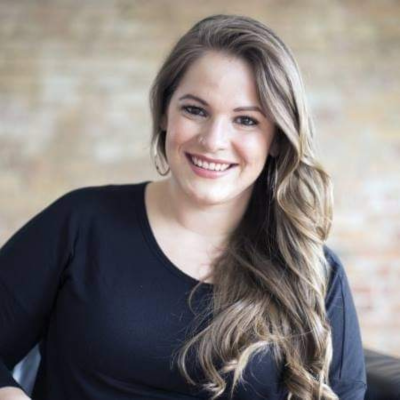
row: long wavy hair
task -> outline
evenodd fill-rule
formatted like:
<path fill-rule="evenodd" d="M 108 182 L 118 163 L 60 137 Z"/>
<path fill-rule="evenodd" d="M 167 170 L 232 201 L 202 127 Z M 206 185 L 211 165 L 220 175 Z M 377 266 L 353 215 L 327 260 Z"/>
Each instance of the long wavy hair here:
<path fill-rule="evenodd" d="M 211 400 L 217 399 L 226 391 L 228 374 L 233 373 L 232 396 L 236 385 L 243 380 L 243 372 L 251 357 L 262 352 L 271 352 L 278 365 L 282 365 L 282 381 L 288 390 L 288 399 L 339 399 L 329 386 L 329 368 L 332 358 L 332 338 L 325 307 L 325 299 L 330 277 L 330 266 L 323 249 L 332 223 L 333 192 L 330 176 L 316 160 L 313 123 L 306 103 L 304 87 L 299 68 L 290 50 L 272 30 L 257 20 L 244 16 L 219 14 L 210 16 L 198 22 L 178 40 L 160 68 L 150 90 L 150 104 L 153 120 L 152 145 L 166 164 L 165 140 L 167 132 L 161 128 L 161 118 L 166 111 L 171 97 L 190 65 L 208 51 L 217 51 L 249 61 L 254 73 L 258 96 L 265 112 L 274 121 L 279 149 L 277 157 L 269 156 L 261 173 L 255 182 L 250 200 L 241 221 L 228 238 L 226 246 L 212 264 L 213 288 L 211 298 L 203 312 L 198 313 L 188 339 L 177 353 L 179 369 L 189 383 L 196 384 L 188 372 L 186 361 L 189 351 L 193 351 L 205 377 L 202 387 L 212 395 Z M 194 293 L 204 281 L 200 281 L 189 294 L 190 308 Z M 209 321 L 201 331 L 197 328 L 205 321 Z"/>

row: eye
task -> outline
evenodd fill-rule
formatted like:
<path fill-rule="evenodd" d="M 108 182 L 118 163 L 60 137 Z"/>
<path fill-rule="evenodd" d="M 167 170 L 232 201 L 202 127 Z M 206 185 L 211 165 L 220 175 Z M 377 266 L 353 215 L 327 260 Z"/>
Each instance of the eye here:
<path fill-rule="evenodd" d="M 255 126 L 259 124 L 260 123 L 256 120 L 250 117 L 246 116 L 240 116 L 237 118 L 242 119 L 243 119 L 251 123 L 250 124 L 248 123 L 243 124 L 246 126 Z"/>
<path fill-rule="evenodd" d="M 207 113 L 201 108 L 193 105 L 185 105 L 187 106 L 182 106 L 181 109 L 188 113 L 192 115 L 199 116 L 206 116 Z M 247 116 L 240 116 L 237 118 L 247 121 L 246 123 L 241 123 L 241 125 L 247 126 L 249 127 L 256 126 L 260 123 L 255 119 Z"/>
<path fill-rule="evenodd" d="M 193 115 L 200 115 L 199 112 L 204 112 L 204 110 L 198 107 L 192 105 L 188 105 L 186 106 L 182 106 L 182 109 L 186 112 Z"/>

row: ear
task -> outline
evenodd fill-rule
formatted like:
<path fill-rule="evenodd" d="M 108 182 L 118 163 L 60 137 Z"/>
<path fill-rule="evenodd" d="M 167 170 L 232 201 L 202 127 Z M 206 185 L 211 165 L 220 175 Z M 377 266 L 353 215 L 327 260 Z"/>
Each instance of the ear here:
<path fill-rule="evenodd" d="M 270 148 L 269 153 L 272 157 L 276 157 L 279 153 L 279 146 L 277 142 L 277 137 L 275 136 L 273 140 Z"/>
<path fill-rule="evenodd" d="M 161 129 L 166 131 L 167 129 L 167 115 L 165 114 L 163 114 L 160 121 L 160 127 Z"/>

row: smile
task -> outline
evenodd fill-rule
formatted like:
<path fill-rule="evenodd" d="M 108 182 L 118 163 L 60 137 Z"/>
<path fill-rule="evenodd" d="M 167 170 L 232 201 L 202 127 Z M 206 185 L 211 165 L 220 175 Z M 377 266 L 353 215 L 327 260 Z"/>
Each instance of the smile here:
<path fill-rule="evenodd" d="M 202 177 L 209 178 L 217 178 L 225 175 L 229 173 L 233 168 L 237 166 L 237 164 L 232 164 L 210 163 L 203 161 L 198 158 L 186 153 L 186 156 L 193 171 L 198 175 Z"/>
<path fill-rule="evenodd" d="M 199 167 L 207 170 L 218 171 L 223 171 L 229 168 L 232 164 L 222 163 L 213 162 L 209 162 L 202 160 L 199 158 L 192 155 L 189 155 L 190 158 L 193 164 Z"/>

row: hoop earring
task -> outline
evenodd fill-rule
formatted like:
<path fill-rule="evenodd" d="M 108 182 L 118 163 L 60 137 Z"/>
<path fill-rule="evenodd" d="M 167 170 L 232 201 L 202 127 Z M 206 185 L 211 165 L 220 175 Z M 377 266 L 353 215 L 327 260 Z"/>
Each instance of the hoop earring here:
<path fill-rule="evenodd" d="M 160 135 L 158 135 L 156 140 L 155 145 L 153 149 L 153 155 L 156 171 L 162 176 L 166 176 L 169 172 L 170 170 L 169 165 L 167 169 L 167 170 L 163 172 L 160 167 L 161 163 L 161 158 L 158 153 L 158 147 Z"/>

